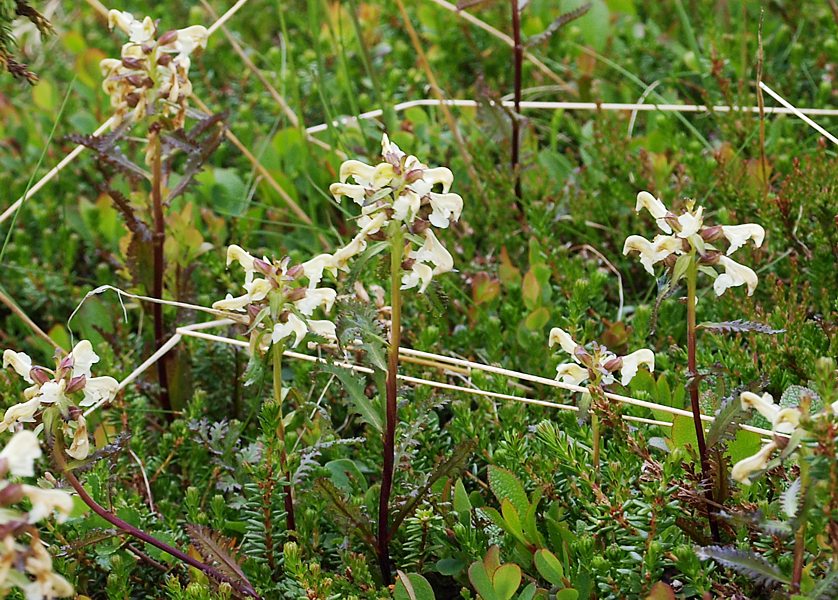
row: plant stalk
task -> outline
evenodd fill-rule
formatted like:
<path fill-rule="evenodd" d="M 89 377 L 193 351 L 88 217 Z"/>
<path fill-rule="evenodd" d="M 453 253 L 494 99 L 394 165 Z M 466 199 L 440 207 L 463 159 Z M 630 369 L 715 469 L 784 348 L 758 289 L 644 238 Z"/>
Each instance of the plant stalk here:
<path fill-rule="evenodd" d="M 88 493 L 69 467 L 63 457 L 64 445 L 57 437 L 53 449 L 54 461 L 64 477 L 82 500 L 93 512 L 118 529 L 131 536 L 143 542 L 156 547 L 183 562 L 201 571 L 214 580 L 227 583 L 241 593 L 249 597 L 259 598 L 253 591 L 244 588 L 212 567 L 198 560 L 176 548 L 161 541 L 121 519 L 97 503 Z"/>
<path fill-rule="evenodd" d="M 696 337 L 696 288 L 698 267 L 697 259 L 694 255 L 690 261 L 686 274 L 687 288 L 687 331 L 689 392 L 698 446 L 703 482 L 707 487 L 705 493 L 708 503 L 708 518 L 710 526 L 712 539 L 717 544 L 720 540 L 718 523 L 710 511 L 714 500 L 712 474 L 710 468 L 703 426 L 701 418 L 701 411 L 699 399 L 699 384 L 697 376 Z"/>
<path fill-rule="evenodd" d="M 397 421 L 397 379 L 401 333 L 401 296 L 400 292 L 404 238 L 400 228 L 395 227 L 391 239 L 391 328 L 385 396 L 385 428 L 383 444 L 383 459 L 381 485 L 379 499 L 378 524 L 377 539 L 379 564 L 385 585 L 392 583 L 392 571 L 389 550 L 389 543 L 391 535 L 389 528 L 389 505 L 392 488 L 395 456 L 395 432 Z"/>
<path fill-rule="evenodd" d="M 790 595 L 799 594 L 803 571 L 804 564 L 805 544 L 805 538 L 807 526 L 807 513 L 809 506 L 809 465 L 805 451 L 805 449 L 801 449 L 798 462 L 799 466 L 799 475 L 801 484 L 799 514 L 800 523 L 795 535 L 792 576 L 789 589 Z"/>
<path fill-rule="evenodd" d="M 286 528 L 288 532 L 296 532 L 296 525 L 293 498 L 293 487 L 291 483 L 291 475 L 288 466 L 288 461 L 282 405 L 282 358 L 284 350 L 283 344 L 274 343 L 272 347 L 273 371 L 273 382 L 274 400 L 278 409 L 278 428 L 277 433 L 280 443 L 280 469 L 287 482 L 283 490 L 286 515 Z"/>
<path fill-rule="evenodd" d="M 164 260 L 165 224 L 162 195 L 162 148 L 158 129 L 152 128 L 149 134 L 148 143 L 150 147 L 152 167 L 152 213 L 154 229 L 152 245 L 153 255 L 153 271 L 152 296 L 159 299 L 163 298 L 163 287 L 165 264 Z M 168 387 L 168 380 L 165 359 L 165 355 L 156 360 L 156 366 L 160 391 L 159 397 L 161 406 L 170 421 L 174 418 Z M 163 314 L 163 306 L 159 303 L 153 303 L 152 308 L 154 327 L 155 349 L 160 349 L 165 342 L 165 326 Z"/>
<path fill-rule="evenodd" d="M 600 468 L 600 458 L 601 438 L 600 425 L 596 406 L 592 404 L 591 413 L 591 420 L 593 443 L 593 460 L 595 476 L 598 476 Z"/>
<path fill-rule="evenodd" d="M 511 165 L 514 181 L 514 187 L 517 208 L 523 215 L 523 208 L 521 204 L 522 192 L 519 168 L 520 140 L 520 124 L 519 120 L 522 89 L 522 78 L 523 48 L 521 36 L 520 13 L 518 0 L 511 0 L 512 18 L 514 65 L 514 113 L 512 117 Z"/>

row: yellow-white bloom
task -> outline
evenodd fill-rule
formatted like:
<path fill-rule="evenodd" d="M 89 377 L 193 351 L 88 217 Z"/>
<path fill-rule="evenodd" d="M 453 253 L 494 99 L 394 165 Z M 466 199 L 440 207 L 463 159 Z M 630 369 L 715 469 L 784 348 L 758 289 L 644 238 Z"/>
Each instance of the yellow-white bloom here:
<path fill-rule="evenodd" d="M 34 540 L 30 547 L 30 552 L 24 564 L 27 572 L 36 578 L 23 587 L 27 600 L 37 600 L 68 597 L 74 594 L 73 588 L 66 579 L 53 571 L 53 563 L 49 553 L 39 540 Z"/>
<path fill-rule="evenodd" d="M 681 241 L 676 236 L 669 236 L 657 235 L 652 242 L 638 235 L 630 235 L 624 242 L 623 254 L 627 255 L 632 252 L 637 252 L 640 256 L 640 262 L 648 273 L 654 275 L 654 269 L 653 265 L 664 260 L 672 254 L 681 252 L 683 248 Z"/>
<path fill-rule="evenodd" d="M 726 253 L 728 256 L 741 247 L 750 240 L 753 240 L 756 247 L 761 247 L 765 236 L 765 231 L 763 227 L 757 224 L 741 224 L 743 225 L 726 226 L 722 226 L 722 230 L 724 237 L 729 241 L 729 247 Z"/>
<path fill-rule="evenodd" d="M 654 371 L 655 361 L 653 352 L 648 349 L 642 349 L 625 356 L 619 357 L 605 347 L 594 344 L 591 353 L 579 344 L 564 330 L 558 327 L 551 329 L 548 340 L 550 347 L 558 343 L 562 350 L 571 356 L 574 362 L 559 364 L 557 368 L 557 379 L 564 382 L 579 385 L 594 376 L 595 380 L 604 385 L 609 385 L 615 381 L 613 372 L 620 370 L 622 385 L 627 386 L 636 374 L 640 366 L 645 365 L 650 371 Z"/>
<path fill-rule="evenodd" d="M 73 503 L 72 496 L 63 490 L 57 489 L 47 489 L 22 483 L 21 488 L 23 493 L 30 500 L 32 507 L 28 514 L 28 523 L 35 523 L 46 517 L 56 513 L 56 518 L 58 522 L 63 522 L 71 513 L 73 509 Z"/>
<path fill-rule="evenodd" d="M 417 285 L 421 281 L 420 293 L 424 292 L 433 275 L 449 272 L 453 269 L 453 258 L 447 250 L 439 241 L 429 227 L 424 233 L 425 241 L 421 247 L 408 253 L 408 259 L 414 261 L 411 271 L 402 276 L 402 289 L 409 289 Z M 417 266 L 422 264 L 433 265 L 428 276 L 428 269 Z"/>
<path fill-rule="evenodd" d="M 3 358 L 3 367 L 4 369 L 10 366 L 28 383 L 32 385 L 33 381 L 30 375 L 32 368 L 32 361 L 30 357 L 24 353 L 8 349 L 4 351 Z"/>
<path fill-rule="evenodd" d="M 658 199 L 646 191 L 642 191 L 637 194 L 635 210 L 637 212 L 645 208 L 655 219 L 658 225 L 664 232 L 668 234 L 672 233 L 672 229 L 666 221 L 665 218 L 668 213 L 668 210 L 660 199 Z"/>
<path fill-rule="evenodd" d="M 765 469 L 773 453 L 778 448 L 774 442 L 770 442 L 764 446 L 754 455 L 741 460 L 735 464 L 731 471 L 731 478 L 741 484 L 750 485 L 750 476 Z"/>
<path fill-rule="evenodd" d="M 34 476 L 34 462 L 43 454 L 36 434 L 27 430 L 23 430 L 14 434 L 0 454 L 0 464 L 5 465 L 0 470 L 16 476 L 25 477 Z"/>
<path fill-rule="evenodd" d="M 714 290 L 717 296 L 721 296 L 728 288 L 747 285 L 747 292 L 748 296 L 752 295 L 758 283 L 758 278 L 755 272 L 750 268 L 736 262 L 724 255 L 719 255 L 718 260 L 719 264 L 724 268 L 725 272 L 718 275 L 714 283 Z"/>
<path fill-rule="evenodd" d="M 298 346 L 308 332 L 308 328 L 305 322 L 294 314 L 290 312 L 285 323 L 275 323 L 272 334 L 272 342 L 276 344 L 293 335 L 296 336 L 292 347 Z"/>
<path fill-rule="evenodd" d="M 73 433 L 72 444 L 66 451 L 68 455 L 76 459 L 81 460 L 85 459 L 88 455 L 90 451 L 90 445 L 88 437 L 88 431 L 85 417 L 80 415 L 77 420 L 75 430 Z M 67 428 L 71 429 L 68 423 Z"/>

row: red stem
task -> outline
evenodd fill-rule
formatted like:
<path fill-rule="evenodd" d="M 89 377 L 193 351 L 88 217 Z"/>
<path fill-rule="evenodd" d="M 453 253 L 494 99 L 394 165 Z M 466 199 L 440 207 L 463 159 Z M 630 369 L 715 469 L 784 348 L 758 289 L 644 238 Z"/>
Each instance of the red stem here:
<path fill-rule="evenodd" d="M 512 24 L 514 44 L 514 112 L 512 119 L 511 164 L 515 185 L 516 205 L 521 212 L 524 212 L 520 202 L 522 192 L 519 169 L 520 139 L 520 125 L 519 120 L 522 89 L 522 77 L 523 47 L 521 38 L 520 15 L 518 0 L 511 0 L 512 16 Z"/>
<path fill-rule="evenodd" d="M 162 196 L 162 161 L 159 131 L 152 129 L 148 143 L 154 145 L 152 152 L 152 205 L 154 230 L 152 243 L 153 255 L 153 273 L 152 296 L 159 299 L 163 298 L 163 284 L 165 265 L 164 259 L 165 225 Z M 156 362 L 158 381 L 160 388 L 160 403 L 170 421 L 174 418 L 168 387 L 168 381 L 165 356 L 161 356 Z M 152 309 L 154 325 L 155 348 L 159 349 L 165 342 L 165 327 L 162 304 L 154 303 Z"/>

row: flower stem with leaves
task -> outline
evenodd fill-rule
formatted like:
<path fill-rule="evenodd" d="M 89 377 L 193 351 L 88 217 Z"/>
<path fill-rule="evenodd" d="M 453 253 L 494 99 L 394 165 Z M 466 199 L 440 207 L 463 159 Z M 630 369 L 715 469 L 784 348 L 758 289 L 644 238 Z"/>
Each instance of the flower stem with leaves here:
<path fill-rule="evenodd" d="M 284 503 L 286 514 L 286 528 L 288 532 L 296 532 L 296 526 L 295 513 L 293 499 L 293 487 L 291 483 L 291 475 L 288 466 L 288 458 L 286 446 L 286 438 L 282 407 L 282 359 L 285 346 L 281 343 L 275 343 L 272 347 L 273 385 L 274 401 L 278 410 L 278 422 L 277 433 L 280 445 L 280 471 L 287 482 L 284 487 Z"/>
<path fill-rule="evenodd" d="M 383 579 L 388 584 L 391 580 L 391 565 L 389 547 L 391 533 L 389 529 L 389 503 L 392 490 L 395 455 L 395 431 L 397 423 L 397 382 L 399 350 L 401 335 L 401 283 L 404 246 L 404 235 L 398 223 L 393 223 L 390 237 L 391 301 L 391 326 L 385 396 L 385 423 L 381 485 L 379 497 L 378 526 L 378 557 Z"/>

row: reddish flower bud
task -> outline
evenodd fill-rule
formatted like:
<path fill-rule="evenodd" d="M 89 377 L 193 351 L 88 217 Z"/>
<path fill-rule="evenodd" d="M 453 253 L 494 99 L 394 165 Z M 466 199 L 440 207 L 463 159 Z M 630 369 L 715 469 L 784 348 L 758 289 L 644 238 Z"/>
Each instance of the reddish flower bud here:
<path fill-rule="evenodd" d="M 254 258 L 253 263 L 254 269 L 264 275 L 269 276 L 273 274 L 273 266 L 269 263 L 263 260 L 258 258 Z"/>
<path fill-rule="evenodd" d="M 164 53 L 159 56 L 157 60 L 157 64 L 165 67 L 172 63 L 173 57 L 169 54 Z"/>
<path fill-rule="evenodd" d="M 415 263 L 415 259 L 410 258 L 406 258 L 401 264 L 401 268 L 404 270 L 411 270 Z"/>
<path fill-rule="evenodd" d="M 426 220 L 417 218 L 413 221 L 412 228 L 413 233 L 417 234 L 421 234 L 425 231 L 430 227 L 430 223 Z"/>
<path fill-rule="evenodd" d="M 254 304 L 249 304 L 247 307 L 247 312 L 251 319 L 252 319 L 256 318 L 261 310 L 262 309 L 258 306 Z"/>
<path fill-rule="evenodd" d="M 712 242 L 720 240 L 724 237 L 723 229 L 722 226 L 716 225 L 717 226 L 706 227 L 701 229 L 699 233 L 702 238 L 703 239 L 708 242 Z"/>
<path fill-rule="evenodd" d="M 616 356 L 603 363 L 603 368 L 609 372 L 613 372 L 618 370 L 623 367 L 623 362 L 621 357 Z"/>
<path fill-rule="evenodd" d="M 715 251 L 709 251 L 699 256 L 699 264 L 704 265 L 708 265 L 712 266 L 717 264 L 721 255 L 721 252 Z"/>
<path fill-rule="evenodd" d="M 74 421 L 78 421 L 79 417 L 83 416 L 83 412 L 81 408 L 77 406 L 73 405 L 69 407 L 68 412 L 69 420 Z"/>
<path fill-rule="evenodd" d="M 143 86 L 145 79 L 144 75 L 138 74 L 134 74 L 125 78 L 133 87 L 138 88 Z"/>
<path fill-rule="evenodd" d="M 65 389 L 66 394 L 73 393 L 81 390 L 85 387 L 86 383 L 86 375 L 79 375 L 81 376 L 74 377 L 70 380 Z"/>
<path fill-rule="evenodd" d="M 404 179 L 407 184 L 413 183 L 421 179 L 422 179 L 424 171 L 421 169 L 415 169 L 410 171 L 406 174 Z"/>
<path fill-rule="evenodd" d="M 574 356 L 584 365 L 589 368 L 592 366 L 592 358 L 590 354 L 586 351 L 584 347 L 580 346 L 576 346 L 574 352 Z"/>
<path fill-rule="evenodd" d="M 178 30 L 171 30 L 161 35 L 158 39 L 158 44 L 162 46 L 168 45 L 174 42 L 178 39 Z"/>
<path fill-rule="evenodd" d="M 41 385 L 47 382 L 52 380 L 52 375 L 45 369 L 39 366 L 35 366 L 30 370 L 29 375 L 32 380 L 37 383 Z"/>
<path fill-rule="evenodd" d="M 144 65 L 144 60 L 134 57 L 122 57 L 122 63 L 126 68 L 133 69 L 143 69 Z"/>
<path fill-rule="evenodd" d="M 681 230 L 681 226 L 676 215 L 671 212 L 667 212 L 665 216 L 663 217 L 665 221 L 675 232 L 679 232 Z"/>
<path fill-rule="evenodd" d="M 302 264 L 298 264 L 289 268 L 286 273 L 286 277 L 293 280 L 298 278 L 304 274 L 304 269 Z"/>
<path fill-rule="evenodd" d="M 9 484 L 0 490 L 0 505 L 5 506 L 10 506 L 21 502 L 25 496 L 21 484 Z M 0 472 L 6 473 L 7 471 L 6 459 L 0 459 Z"/>
<path fill-rule="evenodd" d="M 140 94 L 134 93 L 133 92 L 125 96 L 126 103 L 130 108 L 134 108 L 138 105 L 141 98 Z"/>
<path fill-rule="evenodd" d="M 287 300 L 291 302 L 295 302 L 300 300 L 304 298 L 307 293 L 307 289 L 303 287 L 299 287 L 290 290 L 286 295 Z"/>

